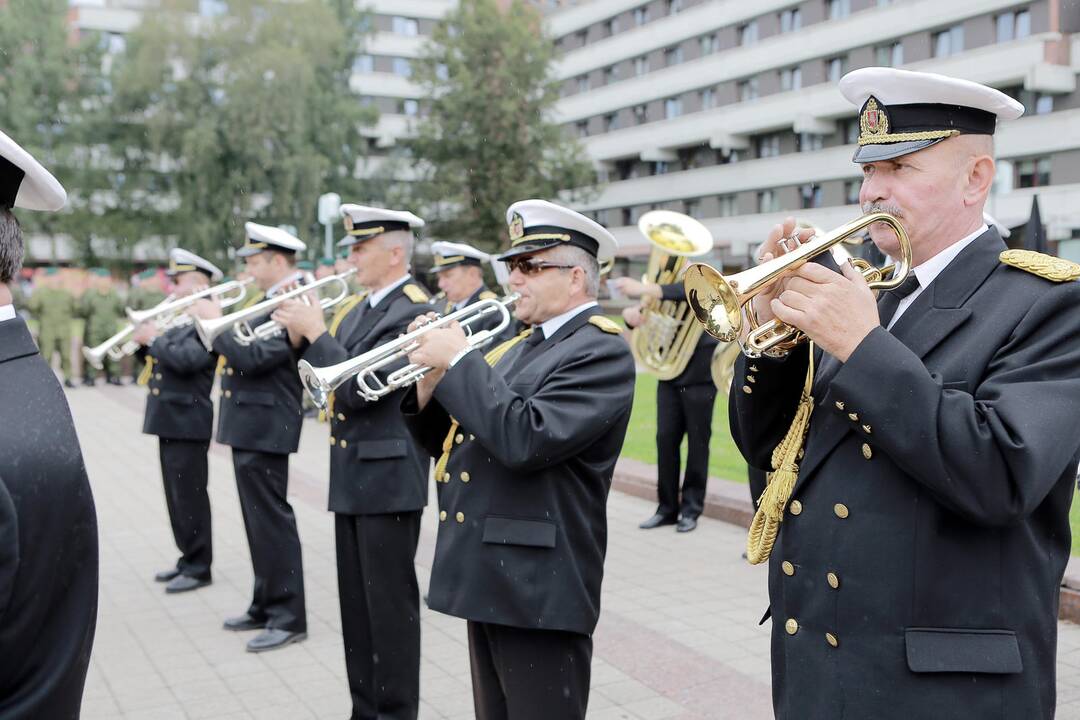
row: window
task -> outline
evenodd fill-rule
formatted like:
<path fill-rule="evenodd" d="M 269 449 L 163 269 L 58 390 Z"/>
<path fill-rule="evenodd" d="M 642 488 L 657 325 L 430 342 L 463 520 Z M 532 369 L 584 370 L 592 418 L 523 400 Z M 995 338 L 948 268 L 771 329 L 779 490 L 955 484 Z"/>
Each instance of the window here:
<path fill-rule="evenodd" d="M 1002 13 L 996 17 L 996 41 L 1000 43 L 1029 36 L 1031 32 L 1030 11 L 1025 9 L 1017 11 Z"/>
<path fill-rule="evenodd" d="M 640 56 L 634 59 L 634 65 L 635 75 L 641 76 L 649 72 L 649 60 L 647 56 Z"/>
<path fill-rule="evenodd" d="M 731 217 L 737 215 L 737 210 L 736 195 L 722 195 L 718 197 L 718 216 L 723 217 Z"/>
<path fill-rule="evenodd" d="M 818 208 L 822 206 L 822 190 L 820 185 L 814 184 L 806 184 L 799 187 L 801 206 L 804 209 Z"/>
<path fill-rule="evenodd" d="M 714 53 L 719 49 L 717 36 L 714 34 L 702 36 L 700 39 L 700 55 L 705 56 Z"/>
<path fill-rule="evenodd" d="M 401 104 L 401 114 L 408 116 L 416 116 L 419 112 L 419 102 L 415 99 L 404 99 Z"/>
<path fill-rule="evenodd" d="M 643 124 L 647 122 L 647 108 L 643 103 L 642 105 L 638 105 L 633 108 L 633 113 L 637 124 Z"/>
<path fill-rule="evenodd" d="M 797 8 L 783 10 L 779 15 L 780 25 L 780 32 L 785 33 L 797 30 L 801 28 L 801 11 Z"/>
<path fill-rule="evenodd" d="M 1015 162 L 1016 181 L 1015 186 L 1019 188 L 1042 187 L 1050 184 L 1050 159 L 1045 157 Z"/>
<path fill-rule="evenodd" d="M 448 66 L 444 63 L 438 63 L 436 66 L 436 77 L 440 80 L 445 81 L 449 79 L 449 73 Z"/>
<path fill-rule="evenodd" d="M 806 133 L 799 133 L 796 138 L 796 148 L 797 152 L 811 152 L 823 150 L 823 136 L 818 134 Z"/>
<path fill-rule="evenodd" d="M 596 211 L 595 216 L 595 221 L 603 226 L 607 226 L 608 222 L 609 211 L 606 209 L 601 209 Z"/>
<path fill-rule="evenodd" d="M 764 213 L 779 212 L 781 208 L 778 197 L 773 189 L 757 192 L 757 204 L 759 213 Z"/>
<path fill-rule="evenodd" d="M 587 75 L 581 75 L 576 80 L 577 92 L 581 93 L 589 91 L 589 80 Z"/>
<path fill-rule="evenodd" d="M 579 138 L 584 138 L 588 136 L 588 123 L 587 119 L 582 121 L 578 121 L 575 125 L 576 133 Z"/>
<path fill-rule="evenodd" d="M 1054 99 L 1052 95 L 1046 94 L 1038 94 L 1034 96 L 1034 103 L 1025 106 L 1034 109 L 1034 114 L 1038 115 L 1045 114 L 1052 112 L 1053 110 Z"/>
<path fill-rule="evenodd" d="M 619 128 L 618 113 L 611 113 L 604 116 L 604 124 L 605 132 L 610 132 Z"/>
<path fill-rule="evenodd" d="M 664 53 L 665 67 L 670 67 L 681 63 L 683 59 L 682 49 L 680 45 L 676 47 L 666 49 Z"/>
<path fill-rule="evenodd" d="M 801 67 L 782 69 L 780 72 L 780 85 L 782 91 L 788 91 L 801 89 Z"/>
<path fill-rule="evenodd" d="M 707 88 L 699 92 L 700 105 L 702 110 L 708 110 L 714 108 L 716 105 L 715 98 L 715 94 L 712 88 Z"/>
<path fill-rule="evenodd" d="M 660 175 L 667 174 L 670 168 L 668 161 L 656 161 L 652 164 L 651 173 L 653 175 Z"/>
<path fill-rule="evenodd" d="M 957 54 L 963 51 L 964 38 L 962 26 L 958 25 L 932 35 L 932 40 L 933 56 L 937 58 L 946 57 Z"/>
<path fill-rule="evenodd" d="M 610 37 L 618 33 L 619 29 L 619 25 L 617 17 L 607 20 L 604 25 L 606 36 Z"/>
<path fill-rule="evenodd" d="M 684 213 L 689 216 L 694 218 L 698 218 L 702 217 L 701 210 L 701 201 L 696 199 L 694 200 L 686 200 L 684 203 Z"/>
<path fill-rule="evenodd" d="M 123 54 L 126 50 L 126 38 L 123 34 L 112 32 L 104 32 L 101 37 L 101 41 L 102 49 L 108 54 L 112 55 Z"/>
<path fill-rule="evenodd" d="M 370 55 L 358 55 L 354 58 L 352 67 L 353 71 L 357 73 L 366 74 L 374 72 L 374 57 Z"/>
<path fill-rule="evenodd" d="M 604 78 L 605 84 L 611 84 L 617 81 L 619 77 L 619 65 L 612 65 L 604 69 Z"/>
<path fill-rule="evenodd" d="M 397 16 L 392 17 L 392 33 L 405 36 L 418 36 L 418 22 L 416 19 Z"/>
<path fill-rule="evenodd" d="M 649 21 L 649 15 L 648 6 L 646 5 L 635 9 L 633 13 L 634 22 L 637 27 L 645 24 Z"/>
<path fill-rule="evenodd" d="M 861 188 L 861 181 L 845 181 L 844 186 L 844 199 L 846 204 L 853 205 L 859 205 L 860 203 L 859 197 Z"/>
<path fill-rule="evenodd" d="M 759 84 L 757 78 L 750 78 L 750 79 L 738 82 L 737 85 L 737 93 L 739 101 L 746 101 L 755 99 L 759 97 Z"/>
<path fill-rule="evenodd" d="M 665 100 L 664 105 L 665 119 L 671 119 L 676 118 L 682 114 L 682 103 L 681 98 L 669 98 Z"/>
<path fill-rule="evenodd" d="M 587 29 L 585 30 L 581 30 L 576 33 L 575 34 L 576 47 L 584 47 L 587 43 L 588 33 Z"/>
<path fill-rule="evenodd" d="M 766 158 L 780 155 L 780 138 L 779 134 L 775 133 L 757 136 L 754 141 L 755 147 L 755 156 L 758 158 Z"/>
<path fill-rule="evenodd" d="M 200 17 L 209 18 L 224 16 L 228 11 L 227 3 L 223 0 L 199 0 L 198 10 Z"/>
<path fill-rule="evenodd" d="M 629 226 L 633 224 L 633 213 L 631 208 L 622 208 L 621 213 L 623 226 Z"/>
<path fill-rule="evenodd" d="M 405 58 L 393 58 L 392 68 L 394 74 L 404 77 L 411 77 L 412 73 L 411 62 Z"/>
<path fill-rule="evenodd" d="M 756 19 L 739 26 L 737 30 L 738 42 L 739 46 L 746 46 L 757 42 L 758 38 L 758 25 Z"/>
<path fill-rule="evenodd" d="M 844 57 L 837 57 L 826 60 L 826 77 L 829 82 L 837 83 L 847 71 L 847 59 L 845 55 Z"/>
<path fill-rule="evenodd" d="M 858 118 L 853 118 L 845 121 L 843 125 L 843 136 L 845 144 L 854 144 L 858 142 L 860 131 L 860 123 Z"/>
<path fill-rule="evenodd" d="M 835 20 L 847 17 L 851 14 L 851 4 L 850 0 L 826 0 L 826 17 L 831 20 Z"/>
<path fill-rule="evenodd" d="M 896 42 L 876 47 L 875 50 L 875 57 L 876 65 L 890 67 L 899 67 L 904 63 L 903 46 L 901 42 Z"/>
<path fill-rule="evenodd" d="M 1032 92 L 1034 91 L 1025 90 L 1021 85 L 1002 89 L 1003 92 L 1023 104 L 1026 110 L 1026 114 L 1031 115 L 1045 114 L 1053 111 L 1054 103 L 1054 97 L 1049 94 Z"/>
<path fill-rule="evenodd" d="M 682 0 L 666 0 L 666 9 L 667 15 L 674 15 L 678 13 L 683 9 L 683 5 Z"/>

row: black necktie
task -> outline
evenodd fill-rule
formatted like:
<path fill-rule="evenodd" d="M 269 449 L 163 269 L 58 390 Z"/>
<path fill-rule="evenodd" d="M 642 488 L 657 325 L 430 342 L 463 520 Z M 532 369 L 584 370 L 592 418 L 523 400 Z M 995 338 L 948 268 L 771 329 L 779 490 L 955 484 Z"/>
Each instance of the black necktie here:
<path fill-rule="evenodd" d="M 515 359 L 513 364 L 507 372 L 507 374 L 514 373 L 518 371 L 526 364 L 527 360 L 543 342 L 545 339 L 544 333 L 541 327 L 535 327 L 530 335 L 525 340 L 521 342 L 522 348 L 520 353 Z"/>
<path fill-rule="evenodd" d="M 895 314 L 901 301 L 919 288 L 919 280 L 912 271 L 898 287 L 883 293 L 878 305 L 881 326 L 887 328 Z"/>

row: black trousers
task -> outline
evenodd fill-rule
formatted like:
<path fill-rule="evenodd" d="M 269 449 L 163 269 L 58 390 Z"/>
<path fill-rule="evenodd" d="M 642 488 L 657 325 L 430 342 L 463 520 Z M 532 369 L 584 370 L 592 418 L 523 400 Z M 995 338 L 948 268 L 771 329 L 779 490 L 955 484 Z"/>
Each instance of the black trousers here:
<path fill-rule="evenodd" d="M 287 499 L 288 471 L 288 455 L 233 449 L 233 461 L 242 514 L 252 559 L 254 578 L 253 598 L 248 613 L 253 619 L 266 621 L 266 627 L 306 633 L 306 618 L 301 549 L 294 512 Z"/>
<path fill-rule="evenodd" d="M 520 628 L 469 621 L 467 627 L 476 720 L 580 720 L 585 718 L 590 686 L 592 646 L 592 637 L 572 632 Z"/>
<path fill-rule="evenodd" d="M 159 438 L 159 453 L 165 496 L 174 540 L 182 555 L 175 566 L 182 574 L 201 579 L 210 579 L 212 556 L 211 511 L 207 489 L 208 481 L 208 466 L 207 455 L 210 442 Z"/>
<path fill-rule="evenodd" d="M 422 510 L 409 512 L 364 516 L 336 514 L 335 521 L 339 596 L 348 681 L 353 705 L 351 720 L 416 720 L 419 706 L 420 626 L 419 590 L 414 563 L 420 529 Z"/>
<path fill-rule="evenodd" d="M 703 509 L 708 473 L 709 445 L 711 438 L 711 425 L 716 393 L 715 384 L 707 383 L 680 386 L 670 382 L 660 381 L 657 390 L 658 514 L 673 518 L 680 514 L 684 517 L 697 518 Z M 681 464 L 680 449 L 684 435 L 688 442 L 687 461 L 680 502 L 680 476 Z"/>

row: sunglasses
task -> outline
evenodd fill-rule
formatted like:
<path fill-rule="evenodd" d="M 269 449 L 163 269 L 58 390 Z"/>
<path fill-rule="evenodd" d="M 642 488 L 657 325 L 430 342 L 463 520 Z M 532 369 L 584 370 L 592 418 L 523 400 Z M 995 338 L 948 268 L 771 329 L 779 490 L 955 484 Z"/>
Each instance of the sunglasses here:
<path fill-rule="evenodd" d="M 534 276 L 547 269 L 570 269 L 577 266 L 538 261 L 535 261 L 529 258 L 513 258 L 505 262 L 510 272 L 512 272 L 516 270 L 527 276 Z"/>

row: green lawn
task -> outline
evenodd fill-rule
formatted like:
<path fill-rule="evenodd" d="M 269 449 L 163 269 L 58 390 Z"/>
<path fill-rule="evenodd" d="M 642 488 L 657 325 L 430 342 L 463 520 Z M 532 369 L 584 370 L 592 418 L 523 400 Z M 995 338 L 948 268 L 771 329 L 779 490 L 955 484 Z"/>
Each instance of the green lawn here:
<path fill-rule="evenodd" d="M 622 453 L 633 459 L 653 464 L 657 463 L 656 452 L 656 396 L 657 380 L 651 373 L 639 373 L 637 377 L 633 410 Z M 746 464 L 730 437 L 727 418 L 727 398 L 721 394 L 717 399 L 713 417 L 713 431 L 710 449 L 709 475 L 742 483 L 746 483 Z M 683 453 L 685 458 L 686 445 L 684 440 Z"/>
<path fill-rule="evenodd" d="M 1072 530 L 1072 554 L 1080 555 L 1080 492 L 1074 498 L 1070 513 L 1070 522 Z"/>

